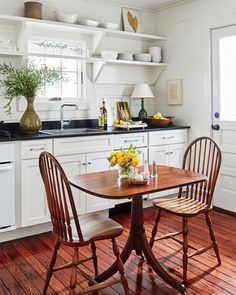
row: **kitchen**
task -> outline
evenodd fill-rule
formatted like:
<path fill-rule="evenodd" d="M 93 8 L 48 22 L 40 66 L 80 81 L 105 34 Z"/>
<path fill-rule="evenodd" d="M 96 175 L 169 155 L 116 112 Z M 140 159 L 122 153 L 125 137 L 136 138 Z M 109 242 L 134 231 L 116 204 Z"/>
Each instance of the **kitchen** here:
<path fill-rule="evenodd" d="M 24 11 L 24 1 L 1 2 L 2 12 L 0 17 L 2 40 L 0 61 L 20 67 L 27 58 L 58 67 L 62 69 L 61 61 L 64 53 L 55 62 L 54 53 L 33 47 L 37 43 L 55 40 L 70 44 L 71 48 L 78 45 L 82 56 L 78 59 L 71 55 L 64 63 L 65 70 L 60 71 L 77 79 L 75 83 L 66 81 L 45 89 L 46 95 L 37 97 L 34 104 L 35 109 L 43 124 L 42 129 L 48 131 L 31 136 L 20 135 L 19 122 L 26 108 L 26 99 L 14 99 L 11 104 L 11 112 L 9 116 L 4 108 L 6 101 L 3 95 L 0 101 L 0 121 L 4 121 L 0 128 L 7 137 L 10 130 L 13 139 L 1 137 L 1 148 L 6 146 L 5 153 L 1 151 L 1 162 L 7 170 L 1 178 L 1 190 L 3 222 L 9 217 L 8 225 L 3 223 L 0 238 L 2 249 L 6 249 L 11 242 L 27 243 L 24 237 L 30 237 L 29 243 L 35 243 L 31 236 L 51 231 L 51 225 L 45 192 L 38 165 L 38 157 L 43 150 L 53 154 L 62 165 L 68 177 L 80 174 L 110 170 L 108 158 L 110 151 L 126 148 L 132 143 L 140 150 L 141 166 L 147 160 L 152 164 L 181 167 L 184 151 L 190 142 L 200 136 L 212 136 L 220 146 L 222 154 L 222 165 L 214 196 L 214 205 L 220 208 L 220 213 L 216 216 L 232 226 L 232 230 L 221 228 L 217 221 L 213 219 L 220 249 L 228 242 L 226 236 L 221 243 L 219 232 L 228 233 L 232 238 L 234 231 L 236 205 L 234 199 L 234 120 L 224 120 L 216 114 L 219 110 L 219 86 L 217 39 L 234 34 L 222 29 L 231 26 L 233 32 L 234 18 L 232 11 L 235 7 L 234 1 L 216 2 L 210 1 L 80 1 L 76 2 L 71 0 L 66 5 L 61 1 L 43 1 L 43 20 L 31 19 L 23 19 Z M 138 117 L 141 106 L 141 99 L 144 98 L 144 108 L 149 116 L 159 113 L 169 116 L 174 116 L 174 126 L 162 129 L 151 127 L 129 131 L 115 130 L 109 126 L 107 131 L 97 131 L 99 111 L 104 97 L 109 116 L 108 125 L 112 125 L 117 115 L 117 103 L 128 103 L 132 117 Z M 220 274 L 218 278 L 198 261 L 200 271 L 191 268 L 190 275 L 199 276 L 199 281 L 190 285 L 186 292 L 203 293 L 201 281 L 213 288 L 211 294 L 234 294 L 234 279 L 230 269 L 226 270 L 231 282 L 224 276 L 225 266 L 223 262 L 219 268 Z M 109 212 L 129 212 L 130 199 L 110 200 L 79 192 L 76 206 L 79 214 L 101 212 L 105 217 Z M 150 47 L 162 47 L 162 60 L 157 63 L 153 62 L 113 60 L 99 56 L 101 52 L 114 51 L 121 53 L 148 53 Z M 129 279 L 132 292 L 141 294 L 147 292 L 154 294 L 160 290 L 164 294 L 178 294 L 156 275 L 154 291 L 150 291 L 152 284 L 145 270 L 143 275 L 148 284 L 146 288 L 132 286 L 133 278 Z M 141 24 L 141 32 L 134 33 L 123 30 L 122 8 L 126 7 L 139 12 Z M 165 191 L 145 196 L 144 206 L 150 208 L 148 228 L 150 232 L 155 219 L 155 208 L 151 209 L 152 201 L 168 194 Z M 17 288 L 27 294 L 41 293 L 26 275 L 24 270 L 20 266 L 23 283 Z M 57 21 L 55 11 L 61 12 L 65 11 L 78 13 L 78 25 Z M 78 134 L 51 135 L 46 132 L 60 129 L 63 122 L 65 130 L 90 129 L 89 133 Z M 148 84 L 152 95 L 132 95 L 135 85 Z M 180 100 L 178 104 L 169 101 L 169 88 L 177 86 Z M 119 284 L 100 291 L 105 294 L 125 294 Z M 17 257 L 0 261 L 7 272 L 13 274 L 9 263 L 13 261 L 18 262 Z M 233 264 L 233 242 L 222 251 L 222 257 L 227 252 L 232 260 L 224 262 Z M 79 22 L 83 20 L 97 20 L 101 25 L 95 28 Z M 167 256 L 173 249 L 165 249 L 164 243 L 159 242 L 155 249 L 161 248 L 160 253 L 167 251 Z M 40 275 L 41 286 L 46 277 L 46 262 Z M 164 215 L 159 226 L 173 227 L 167 224 L 169 218 Z M 0 279 L 6 291 L 11 283 L 2 276 Z M 118 30 L 103 28 L 106 23 L 119 25 Z M 46 234 L 39 237 L 50 244 L 52 239 Z M 213 286 L 212 279 L 223 282 L 220 288 Z M 52 252 L 48 249 L 45 260 L 49 263 Z M 55 287 L 50 283 L 55 294 L 64 288 Z M 217 131 L 212 129 L 212 125 L 219 125 L 221 129 Z M 7 190 L 7 196 L 14 196 L 8 200 L 2 193 Z M 67 288 L 69 284 L 69 279 L 62 284 Z M 206 282 L 201 271 L 205 271 L 207 275 Z M 24 289 L 24 284 L 32 286 L 28 289 Z M 195 234 L 200 230 L 195 224 Z M 130 213 L 124 213 L 126 220 Z M 74 194 L 78 195 L 77 190 L 73 188 Z M 204 253 L 200 261 L 207 257 Z M 178 271 L 181 275 L 181 262 Z M 60 108 L 64 104 L 72 105 Z M 7 215 L 5 207 L 10 209 Z M 137 267 L 133 275 L 137 276 Z M 17 272 L 12 276 L 17 279 Z M 172 248 L 179 249 L 175 244 Z M 202 244 L 195 241 L 202 248 Z"/>

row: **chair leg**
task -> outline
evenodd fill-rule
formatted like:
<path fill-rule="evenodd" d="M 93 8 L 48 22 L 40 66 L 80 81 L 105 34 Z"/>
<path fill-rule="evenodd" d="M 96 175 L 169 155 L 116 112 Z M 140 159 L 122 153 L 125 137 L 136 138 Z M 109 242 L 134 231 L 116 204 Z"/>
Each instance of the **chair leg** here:
<path fill-rule="evenodd" d="M 206 222 L 208 226 L 211 240 L 212 240 L 213 247 L 218 261 L 218 265 L 221 265 L 221 260 L 218 246 L 215 236 L 212 226 L 212 222 L 210 216 L 209 217 L 209 212 L 207 212 L 206 215 Z"/>
<path fill-rule="evenodd" d="M 119 248 L 114 237 L 113 239 L 112 237 L 113 251 L 116 257 L 117 267 L 119 272 L 121 276 L 121 281 L 126 295 L 129 295 L 129 291 L 128 282 L 126 277 L 124 273 L 124 266 L 120 256 L 120 253 Z"/>
<path fill-rule="evenodd" d="M 94 267 L 95 272 L 95 276 L 98 276 L 98 270 L 97 259 L 96 250 L 96 246 L 94 242 L 92 242 L 91 245 L 92 255 Z"/>
<path fill-rule="evenodd" d="M 152 231 L 152 235 L 149 243 L 151 248 L 153 247 L 155 241 L 155 237 L 157 233 L 158 226 L 159 220 L 160 222 L 161 213 L 161 209 L 158 209 L 157 215 L 156 216 L 154 225 Z"/>
<path fill-rule="evenodd" d="M 183 282 L 186 283 L 187 281 L 187 274 L 188 256 L 188 221 L 187 217 L 183 217 L 182 233 L 183 235 Z"/>
<path fill-rule="evenodd" d="M 53 273 L 53 269 L 56 262 L 57 254 L 57 252 L 60 246 L 60 241 L 58 239 L 56 241 L 55 240 L 54 249 L 52 257 L 49 268 L 47 272 L 44 288 L 43 293 L 41 294 L 45 295 L 47 294 L 47 290 Z"/>
<path fill-rule="evenodd" d="M 70 290 L 69 294 L 71 295 L 75 295 L 75 289 L 77 282 L 77 266 L 74 266 L 72 269 L 72 271 L 70 281 Z M 78 247 L 74 248 L 74 252 L 72 262 L 76 264 L 78 263 L 79 257 L 78 248 L 76 248 Z"/>

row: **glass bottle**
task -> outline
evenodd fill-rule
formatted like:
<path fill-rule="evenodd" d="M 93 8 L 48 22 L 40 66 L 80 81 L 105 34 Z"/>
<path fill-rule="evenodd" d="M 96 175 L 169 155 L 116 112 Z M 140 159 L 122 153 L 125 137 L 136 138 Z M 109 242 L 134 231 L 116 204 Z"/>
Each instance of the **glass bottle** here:
<path fill-rule="evenodd" d="M 100 111 L 100 113 L 98 117 L 98 125 L 99 129 L 103 130 L 104 128 L 104 120 L 103 109 L 101 106 Z"/>
<path fill-rule="evenodd" d="M 157 165 L 155 161 L 153 161 L 152 168 L 152 172 L 151 176 L 154 178 L 157 178 L 158 176 L 157 169 Z"/>
<path fill-rule="evenodd" d="M 103 109 L 104 123 L 104 129 L 107 129 L 107 119 L 108 115 L 105 105 L 105 100 L 103 100 L 103 105 L 102 109 Z"/>
<path fill-rule="evenodd" d="M 144 98 L 141 98 L 141 110 L 139 112 L 139 119 L 141 120 L 145 120 L 143 119 L 147 118 L 147 113 L 144 107 Z"/>

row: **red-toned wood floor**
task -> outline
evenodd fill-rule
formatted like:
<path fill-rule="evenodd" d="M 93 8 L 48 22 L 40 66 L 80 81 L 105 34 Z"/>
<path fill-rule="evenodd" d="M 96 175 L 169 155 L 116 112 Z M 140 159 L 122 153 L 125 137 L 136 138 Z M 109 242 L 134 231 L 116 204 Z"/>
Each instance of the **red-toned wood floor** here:
<path fill-rule="evenodd" d="M 6 243 L 0 244 L 0 294 L 11 294 L 15 295 L 30 294 L 41 294 L 43 288 L 46 269 L 48 265 L 52 253 L 53 241 L 51 233 L 44 234 Z M 220 213 L 214 213 L 212 215 L 216 234 L 220 248 L 222 263 L 221 267 L 216 267 L 216 260 L 212 250 L 189 260 L 189 270 L 188 275 L 190 284 L 187 290 L 188 295 L 192 294 L 211 295 L 236 294 L 236 218 Z M 145 295 L 156 294 L 160 295 L 169 294 L 178 294 L 178 292 L 166 284 L 156 275 L 150 271 L 146 262 L 138 266 L 139 258 L 133 255 L 125 265 L 127 275 L 131 294 L 141 294 Z M 181 261 L 180 245 L 173 241 L 169 240 L 164 240 L 156 243 L 154 249 L 157 257 L 166 268 L 174 275 L 181 276 Z M 197 217 L 190 220 L 190 233 L 189 237 L 193 245 L 199 247 L 206 246 L 209 241 L 208 232 L 202 217 Z M 56 273 L 52 278 L 48 294 L 68 294 L 68 288 L 70 271 L 67 270 Z M 113 255 L 111 250 L 110 242 L 97 243 L 98 250 L 97 252 L 99 259 L 99 267 L 101 271 L 107 268 L 113 260 Z M 180 219 L 171 215 L 164 214 L 161 220 L 159 228 L 159 233 L 164 233 L 168 231 L 175 231 L 180 225 Z M 129 231 L 130 219 L 129 214 L 122 214 L 114 218 L 123 225 L 125 230 L 122 236 L 118 240 L 121 248 L 123 247 Z M 146 229 L 149 238 L 155 213 L 155 208 L 145 210 Z M 123 294 L 123 290 L 120 284 L 117 284 L 98 293 L 108 295 Z M 71 249 L 64 247 L 59 252 L 58 263 L 69 262 L 70 258 Z M 89 254 L 89 248 L 84 248 L 81 252 L 81 257 Z M 85 266 L 89 269 L 92 266 L 90 262 Z"/>

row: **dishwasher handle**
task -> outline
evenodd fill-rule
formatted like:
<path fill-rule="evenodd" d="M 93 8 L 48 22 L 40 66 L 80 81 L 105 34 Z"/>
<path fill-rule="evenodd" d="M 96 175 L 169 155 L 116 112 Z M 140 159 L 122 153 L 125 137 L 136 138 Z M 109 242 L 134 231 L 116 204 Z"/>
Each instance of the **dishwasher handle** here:
<path fill-rule="evenodd" d="M 13 164 L 8 164 L 10 163 L 6 164 L 0 164 L 0 172 L 12 170 L 13 168 Z"/>

